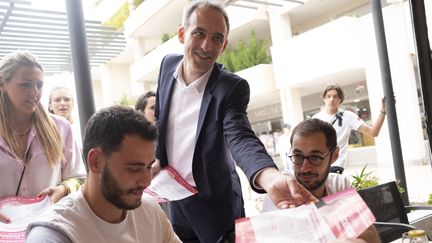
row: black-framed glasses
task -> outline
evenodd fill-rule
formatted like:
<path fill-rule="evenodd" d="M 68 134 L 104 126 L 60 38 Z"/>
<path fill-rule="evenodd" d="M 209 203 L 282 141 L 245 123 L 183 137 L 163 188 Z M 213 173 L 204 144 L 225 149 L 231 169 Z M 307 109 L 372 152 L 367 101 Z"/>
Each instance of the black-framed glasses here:
<path fill-rule="evenodd" d="M 303 164 L 305 159 L 307 159 L 311 165 L 312 164 L 313 166 L 317 166 L 321 165 L 322 161 L 327 157 L 334 151 L 336 147 L 334 147 L 324 156 L 322 157 L 317 155 L 305 156 L 299 154 L 295 154 L 289 155 L 288 156 L 292 162 L 296 165 L 301 165 Z"/>

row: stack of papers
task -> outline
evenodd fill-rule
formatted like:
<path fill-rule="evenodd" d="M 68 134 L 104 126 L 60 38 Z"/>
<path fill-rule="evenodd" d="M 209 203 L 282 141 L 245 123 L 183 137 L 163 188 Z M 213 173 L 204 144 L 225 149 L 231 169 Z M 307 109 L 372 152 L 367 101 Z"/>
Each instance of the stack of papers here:
<path fill-rule="evenodd" d="M 17 243 L 25 242 L 25 232 L 27 225 L 35 221 L 35 219 L 49 207 L 50 203 L 49 197 L 42 197 L 38 198 L 30 197 L 21 197 L 11 196 L 0 200 L 0 212 L 8 217 L 11 221 L 11 223 L 7 224 L 0 222 L 0 242 Z"/>
<path fill-rule="evenodd" d="M 349 189 L 323 198 L 318 203 L 305 205 L 295 208 L 272 211 L 255 216 L 236 220 L 235 228 L 236 232 L 236 243 L 253 243 L 257 242 L 261 243 L 296 242 L 320 242 L 325 243 L 340 239 L 356 238 L 375 222 L 375 217 L 355 189 Z"/>
<path fill-rule="evenodd" d="M 145 191 L 148 194 L 152 196 L 157 198 L 158 202 L 177 201 L 186 198 L 195 194 L 198 192 L 196 188 L 186 182 L 179 174 L 175 169 L 169 166 L 166 166 L 152 179 L 151 184 Z"/>

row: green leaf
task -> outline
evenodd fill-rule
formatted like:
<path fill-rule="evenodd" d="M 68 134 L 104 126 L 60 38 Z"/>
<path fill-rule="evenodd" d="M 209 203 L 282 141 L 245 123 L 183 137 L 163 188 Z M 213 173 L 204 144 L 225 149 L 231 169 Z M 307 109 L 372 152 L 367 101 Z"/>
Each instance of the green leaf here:
<path fill-rule="evenodd" d="M 366 172 L 367 163 L 362 169 L 359 174 L 354 175 L 351 177 L 355 180 L 352 181 L 352 186 L 356 188 L 358 190 L 374 186 L 378 185 L 378 179 L 376 176 L 372 176 L 372 171 L 368 172 Z"/>

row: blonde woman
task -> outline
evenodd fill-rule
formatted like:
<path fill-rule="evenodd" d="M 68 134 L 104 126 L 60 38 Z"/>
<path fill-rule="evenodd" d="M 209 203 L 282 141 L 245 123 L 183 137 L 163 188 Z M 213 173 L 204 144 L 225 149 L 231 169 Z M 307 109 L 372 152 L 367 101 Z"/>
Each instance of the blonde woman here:
<path fill-rule="evenodd" d="M 69 193 L 80 188 L 80 178 L 86 177 L 81 154 L 73 138 L 70 125 L 64 118 L 48 114 L 40 103 L 44 76 L 42 67 L 33 55 L 27 52 L 17 52 L 6 55 L 0 63 L 0 180 L 1 184 L 0 191 L 0 198 L 11 196 L 49 196 L 53 204 Z M 10 223 L 10 219 L 5 215 L 0 214 L 0 223 Z"/>

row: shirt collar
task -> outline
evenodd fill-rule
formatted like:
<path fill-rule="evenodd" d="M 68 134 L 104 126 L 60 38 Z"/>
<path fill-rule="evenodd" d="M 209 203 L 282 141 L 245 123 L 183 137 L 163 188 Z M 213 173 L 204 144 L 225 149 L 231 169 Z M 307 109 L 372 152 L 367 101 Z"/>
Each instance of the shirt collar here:
<path fill-rule="evenodd" d="M 199 77 L 190 84 L 191 88 L 192 88 L 196 89 L 199 93 L 203 93 L 208 82 L 210 76 L 212 72 L 213 68 L 211 68 L 205 73 Z M 173 75 L 173 76 L 182 87 L 188 87 L 185 82 L 183 78 L 183 59 L 178 65 Z"/>

